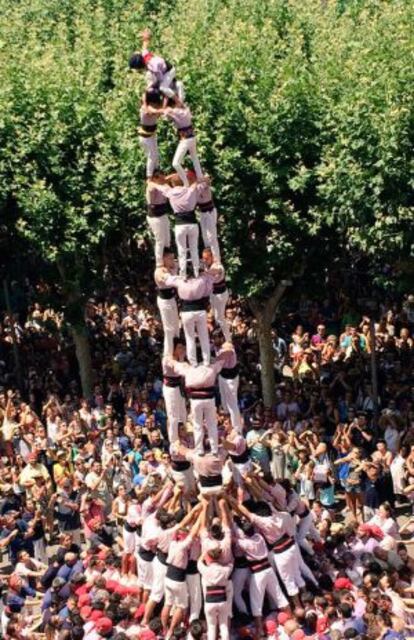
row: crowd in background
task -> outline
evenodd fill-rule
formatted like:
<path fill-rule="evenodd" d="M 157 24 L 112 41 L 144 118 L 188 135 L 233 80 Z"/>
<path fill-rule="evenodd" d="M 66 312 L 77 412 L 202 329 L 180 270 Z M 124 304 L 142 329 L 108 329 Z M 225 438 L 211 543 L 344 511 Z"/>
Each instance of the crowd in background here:
<path fill-rule="evenodd" d="M 51 638 L 111 638 L 138 637 L 142 640 L 166 637 L 159 618 L 154 617 L 148 626 L 138 626 L 144 614 L 133 572 L 122 570 L 122 511 L 134 495 L 144 490 L 153 496 L 171 480 L 171 459 L 162 389 L 161 360 L 163 336 L 150 281 L 143 278 L 139 288 L 118 289 L 87 302 L 87 324 L 96 379 L 93 398 L 82 398 L 73 345 L 62 315 L 36 301 L 37 291 L 30 288 L 31 303 L 27 314 L 4 315 L 0 327 L 0 390 L 1 432 L 0 487 L 1 546 L 4 556 L 2 633 L 9 638 L 37 637 L 40 632 Z M 369 317 L 355 311 L 347 300 L 312 301 L 303 296 L 295 309 L 288 309 L 276 319 L 272 336 L 276 384 L 276 403 L 265 409 L 261 398 L 260 370 L 256 323 L 246 303 L 233 296 L 226 309 L 240 366 L 239 401 L 252 468 L 263 482 L 294 488 L 312 515 L 313 533 L 302 537 L 301 547 L 315 580 L 309 580 L 297 605 L 266 620 L 268 637 L 299 640 L 307 636 L 336 638 L 373 637 L 389 640 L 408 636 L 412 617 L 410 595 L 414 588 L 413 563 L 401 538 L 411 527 L 410 517 L 402 531 L 395 518 L 395 508 L 410 508 L 414 495 L 414 296 L 380 304 L 375 314 L 375 345 Z M 233 620 L 232 631 L 236 637 L 255 635 L 245 611 Z M 25 389 L 19 389 L 13 369 L 13 334 L 17 341 Z M 176 627 L 175 636 L 202 634 L 202 623 Z M 375 348 L 379 398 L 373 397 L 371 352 Z M 104 584 L 114 576 L 125 589 L 111 592 Z M 219 433 L 225 433 L 227 417 L 218 405 Z M 215 349 L 214 318 L 209 316 L 212 353 Z M 126 595 L 129 608 L 119 619 L 120 600 Z M 234 597 L 234 612 L 241 612 L 240 598 Z M 41 619 L 31 614 L 41 601 Z M 77 505 L 76 509 L 67 508 L 67 501 Z"/>

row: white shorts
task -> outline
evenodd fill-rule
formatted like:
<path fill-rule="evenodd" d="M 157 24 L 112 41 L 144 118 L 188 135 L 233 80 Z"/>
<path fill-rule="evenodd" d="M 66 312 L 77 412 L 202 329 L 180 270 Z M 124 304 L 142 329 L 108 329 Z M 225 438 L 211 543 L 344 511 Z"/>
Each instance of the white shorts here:
<path fill-rule="evenodd" d="M 153 561 L 153 582 L 150 597 L 151 600 L 157 603 L 160 603 L 164 596 L 165 592 L 165 578 L 167 566 L 159 561 L 156 556 Z"/>
<path fill-rule="evenodd" d="M 125 554 L 134 554 L 136 549 L 138 545 L 136 532 L 132 532 L 126 531 L 124 526 L 122 533 L 124 548 L 123 550 Z"/>
<path fill-rule="evenodd" d="M 185 610 L 188 606 L 188 590 L 186 582 L 179 582 L 166 577 L 165 580 L 165 604 L 168 606 L 175 606 Z"/>
<path fill-rule="evenodd" d="M 149 562 L 149 561 L 144 560 L 137 554 L 136 559 L 137 557 L 138 581 L 138 585 L 145 590 L 149 591 L 152 589 L 153 579 L 153 561 Z"/>

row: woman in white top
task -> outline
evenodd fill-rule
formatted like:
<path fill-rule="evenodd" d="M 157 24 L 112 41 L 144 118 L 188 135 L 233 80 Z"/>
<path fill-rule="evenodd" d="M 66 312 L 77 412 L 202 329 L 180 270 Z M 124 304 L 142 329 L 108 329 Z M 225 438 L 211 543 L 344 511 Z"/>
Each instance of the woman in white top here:
<path fill-rule="evenodd" d="M 381 529 L 383 533 L 388 535 L 394 538 L 397 538 L 399 534 L 399 528 L 397 523 L 392 516 L 392 510 L 390 504 L 387 502 L 383 502 L 380 506 L 375 516 L 369 520 L 368 524 L 377 526 Z"/>

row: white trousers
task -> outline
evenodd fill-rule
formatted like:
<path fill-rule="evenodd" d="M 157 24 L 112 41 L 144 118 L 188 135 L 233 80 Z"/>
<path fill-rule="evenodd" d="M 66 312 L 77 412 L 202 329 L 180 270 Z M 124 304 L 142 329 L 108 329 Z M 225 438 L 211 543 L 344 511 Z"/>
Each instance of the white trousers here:
<path fill-rule="evenodd" d="M 187 248 L 189 249 L 195 277 L 198 277 L 199 273 L 200 262 L 198 249 L 199 229 L 198 224 L 190 223 L 192 224 L 176 224 L 174 231 L 178 254 L 179 272 L 180 276 L 185 277 L 187 276 Z"/>
<path fill-rule="evenodd" d="M 165 578 L 167 569 L 167 565 L 165 565 L 159 561 L 156 556 L 153 561 L 153 578 L 152 587 L 150 595 L 150 599 L 159 604 L 164 597 L 165 589 Z"/>
<path fill-rule="evenodd" d="M 164 334 L 164 348 L 163 355 L 165 356 L 173 354 L 174 348 L 174 337 L 179 337 L 179 317 L 176 299 L 174 298 L 168 299 L 164 299 L 157 295 L 157 305 L 160 313 Z"/>
<path fill-rule="evenodd" d="M 208 436 L 210 441 L 210 446 L 212 454 L 217 454 L 218 448 L 217 414 L 217 413 L 214 399 L 191 399 L 190 402 L 193 419 L 194 441 L 194 448 L 197 453 L 204 453 L 203 441 L 204 439 L 204 422 L 206 427 Z"/>
<path fill-rule="evenodd" d="M 170 98 L 174 98 L 174 91 L 171 86 L 175 79 L 176 74 L 175 67 L 171 67 L 171 69 L 165 73 L 161 81 L 160 82 L 159 89 L 161 93 Z"/>
<path fill-rule="evenodd" d="M 179 387 L 170 387 L 164 384 L 163 387 L 163 393 L 168 421 L 168 435 L 170 443 L 175 442 L 178 438 L 178 426 L 179 422 L 185 423 L 187 418 L 186 406 L 185 399 L 182 395 Z"/>
<path fill-rule="evenodd" d="M 188 185 L 188 178 L 182 164 L 186 155 L 189 154 L 191 158 L 198 181 L 203 178 L 203 174 L 197 151 L 196 136 L 188 138 L 181 138 L 177 146 L 175 154 L 172 163 L 174 168 L 180 177 L 184 185 Z"/>
<path fill-rule="evenodd" d="M 140 144 L 144 150 L 147 159 L 146 164 L 146 174 L 147 178 L 152 177 L 155 171 L 159 166 L 159 155 L 157 139 L 157 135 L 147 137 L 141 136 L 140 135 L 139 140 Z"/>
<path fill-rule="evenodd" d="M 163 264 L 163 252 L 165 247 L 170 247 L 171 242 L 170 225 L 168 216 L 167 214 L 157 217 L 151 217 L 147 216 L 147 222 L 154 237 L 155 245 L 154 249 L 156 265 L 161 267 Z"/>
<path fill-rule="evenodd" d="M 35 540 L 34 543 L 34 558 L 39 561 L 47 565 L 48 564 L 48 560 L 45 542 L 44 538 L 40 538 L 42 539 Z"/>
<path fill-rule="evenodd" d="M 250 579 L 250 590 L 249 588 L 251 610 L 254 617 L 262 616 L 262 611 L 265 593 L 268 593 L 270 599 L 276 603 L 278 608 L 282 608 L 287 607 L 289 603 L 281 590 L 276 574 L 271 567 L 268 568 L 256 573 L 252 573 Z"/>
<path fill-rule="evenodd" d="M 210 297 L 210 302 L 213 310 L 215 321 L 219 325 L 226 340 L 227 341 L 231 341 L 231 331 L 230 326 L 225 317 L 225 311 L 227 303 L 229 298 L 229 294 L 227 290 L 222 293 L 218 294 L 212 294 Z"/>
<path fill-rule="evenodd" d="M 207 640 L 216 640 L 217 636 L 217 625 L 219 628 L 221 640 L 229 640 L 228 607 L 227 601 L 220 603 L 205 603 L 204 607 L 207 625 Z"/>
<path fill-rule="evenodd" d="M 189 618 L 190 622 L 200 617 L 202 602 L 201 578 L 199 573 L 194 574 L 186 574 L 186 580 L 190 602 L 190 609 Z"/>
<path fill-rule="evenodd" d="M 122 533 L 124 547 L 123 550 L 124 554 L 134 554 L 138 547 L 139 542 L 136 532 L 132 532 L 128 531 L 123 526 Z"/>
<path fill-rule="evenodd" d="M 201 348 L 203 364 L 208 366 L 210 363 L 210 344 L 207 321 L 207 312 L 203 310 L 201 311 L 187 311 L 181 312 L 181 317 L 185 338 L 188 362 L 189 361 L 192 366 L 198 366 L 196 342 L 196 333 L 199 339 Z"/>
<path fill-rule="evenodd" d="M 273 559 L 281 579 L 285 586 L 289 596 L 296 596 L 301 588 L 305 587 L 305 583 L 302 577 L 300 569 L 300 555 L 295 544 L 284 552 L 276 554 L 273 554 Z"/>
<path fill-rule="evenodd" d="M 237 432 L 241 433 L 242 429 L 242 423 L 241 416 L 238 404 L 238 397 L 239 375 L 232 379 L 224 378 L 219 375 L 219 388 L 222 406 L 224 411 L 230 415 L 231 422 L 233 427 Z"/>
<path fill-rule="evenodd" d="M 248 614 L 248 610 L 245 602 L 242 596 L 242 593 L 245 587 L 245 586 L 249 584 L 250 578 L 251 573 L 249 567 L 243 567 L 241 568 L 235 568 L 233 572 L 232 578 L 234 594 L 234 602 L 237 609 L 240 613 Z"/>
<path fill-rule="evenodd" d="M 217 211 L 215 207 L 209 211 L 200 211 L 200 224 L 204 246 L 211 249 L 214 258 L 219 262 L 221 262 L 220 250 L 217 233 Z"/>

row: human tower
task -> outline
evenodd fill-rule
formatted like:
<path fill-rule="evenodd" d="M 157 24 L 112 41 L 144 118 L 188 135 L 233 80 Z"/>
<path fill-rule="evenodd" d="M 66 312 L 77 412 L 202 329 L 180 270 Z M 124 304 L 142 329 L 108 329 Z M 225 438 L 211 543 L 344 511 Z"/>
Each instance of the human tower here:
<path fill-rule="evenodd" d="M 130 69 L 145 71 L 146 85 L 140 108 L 139 139 L 147 158 L 146 180 L 147 221 L 153 235 L 156 266 L 154 276 L 157 289 L 157 301 L 164 332 L 163 369 L 163 385 L 168 424 L 169 441 L 173 445 L 177 442 L 179 425 L 187 422 L 185 395 L 189 399 L 194 438 L 194 448 L 197 453 L 204 453 L 204 436 L 208 435 L 211 453 L 218 454 L 217 418 L 215 392 L 217 377 L 222 407 L 230 416 L 233 427 L 240 432 L 242 427 L 237 398 L 239 377 L 236 355 L 231 342 L 231 329 L 225 317 L 226 305 L 229 297 L 217 234 L 217 212 L 214 202 L 209 177 L 203 173 L 197 150 L 197 140 L 190 109 L 185 102 L 183 85 L 176 77 L 175 69 L 163 58 L 152 53 L 149 48 L 151 35 L 148 29 L 142 33 L 143 49 L 130 58 Z M 172 123 L 177 133 L 178 143 L 172 163 L 175 172 L 167 176 L 160 171 L 157 132 L 157 123 L 160 118 L 165 118 Z M 210 304 L 219 328 L 214 334 L 218 346 L 214 363 L 212 363 L 207 317 Z M 174 234 L 178 257 L 178 267 L 171 244 L 170 214 L 174 222 Z M 188 154 L 195 170 L 186 172 L 182 163 Z M 200 261 L 199 243 L 200 226 L 204 247 Z M 180 325 L 184 331 L 185 345 L 180 339 Z M 197 347 L 197 337 L 200 345 L 201 362 Z"/>

